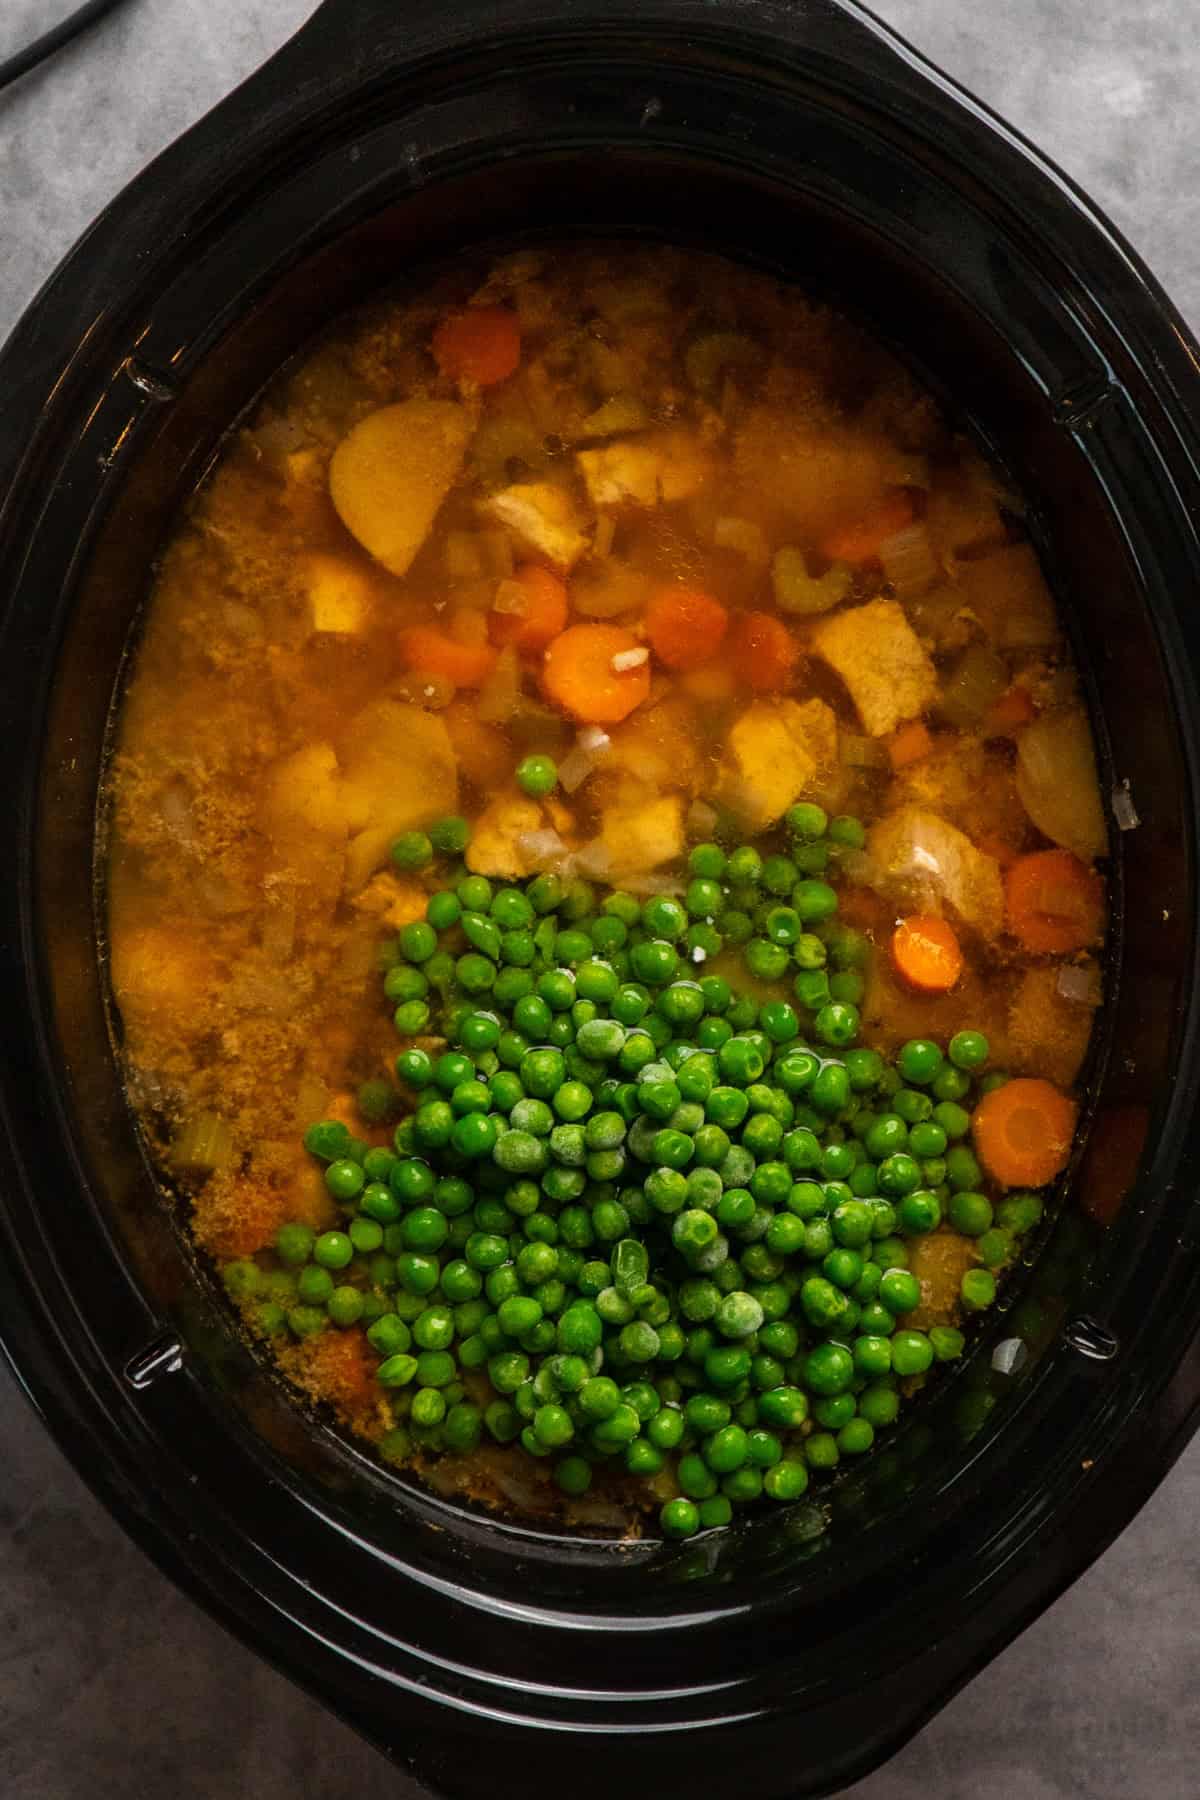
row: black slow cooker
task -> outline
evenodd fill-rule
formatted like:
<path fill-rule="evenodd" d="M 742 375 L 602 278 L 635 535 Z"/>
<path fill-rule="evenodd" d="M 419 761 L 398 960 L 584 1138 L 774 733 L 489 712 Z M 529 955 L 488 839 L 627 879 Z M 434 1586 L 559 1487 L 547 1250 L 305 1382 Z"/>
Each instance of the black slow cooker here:
<path fill-rule="evenodd" d="M 724 1788 L 770 1795 L 826 1793 L 880 1762 L 1079 1573 L 1131 1518 L 1194 1430 L 1200 1401 L 1196 823 L 1200 353 L 1162 293 L 1108 224 L 1058 172 L 858 7 L 829 0 L 327 0 L 295 40 L 142 175 L 98 221 L 31 308 L 0 357 L 0 703 L 7 763 L 0 804 L 8 873 L 0 888 L 0 1335 L 21 1381 L 86 1480 L 161 1566 L 221 1620 L 439 1793 L 466 1797 L 567 1778 L 583 1800 L 623 1783 L 670 1799 Z M 632 233 L 709 246 L 817 287 L 866 321 L 943 393 L 1034 499 L 1036 534 L 1071 621 L 1104 753 L 1118 927 L 1087 1142 L 1038 1252 L 965 1361 L 868 1462 L 822 1498 L 681 1547 L 566 1539 L 450 1506 L 382 1471 L 319 1418 L 303 1419 L 241 1339 L 216 1287 L 195 1261 L 139 1154 L 107 1031 L 95 844 L 98 785 L 123 659 L 171 516 L 271 372 L 329 317 L 405 269 L 468 244 L 569 234 Z"/>

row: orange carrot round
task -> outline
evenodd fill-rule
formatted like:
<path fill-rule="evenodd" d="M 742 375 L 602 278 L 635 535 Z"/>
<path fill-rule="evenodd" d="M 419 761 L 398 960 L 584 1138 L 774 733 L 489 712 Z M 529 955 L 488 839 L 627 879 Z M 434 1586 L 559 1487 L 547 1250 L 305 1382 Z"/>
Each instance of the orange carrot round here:
<path fill-rule="evenodd" d="M 479 306 L 444 315 L 435 330 L 432 342 L 433 355 L 442 373 L 457 381 L 469 381 L 481 387 L 494 385 L 509 378 L 519 366 L 521 345 L 519 324 L 515 312 L 501 306 Z"/>
<path fill-rule="evenodd" d="M 859 566 L 876 558 L 880 547 L 886 540 L 913 522 L 914 514 L 912 498 L 906 488 L 896 488 L 888 492 L 867 512 L 828 534 L 820 544 L 821 554 L 830 561 Z"/>
<path fill-rule="evenodd" d="M 1027 689 L 1015 683 L 989 709 L 985 722 L 985 729 L 988 736 L 1010 736 L 1037 717 L 1037 708 Z"/>
<path fill-rule="evenodd" d="M 799 657 L 799 645 L 781 621 L 772 614 L 761 612 L 742 612 L 734 618 L 729 635 L 729 653 L 735 673 L 743 683 L 758 692 L 781 692 L 791 685 Z"/>
<path fill-rule="evenodd" d="M 1051 849 L 1020 856 L 1004 873 L 1008 927 L 1029 951 L 1065 954 L 1096 943 L 1102 935 L 1104 922 L 1104 887 L 1100 876 L 1065 849 Z"/>
<path fill-rule="evenodd" d="M 484 682 L 495 664 L 497 651 L 488 644 L 465 644 L 431 626 L 411 626 L 400 632 L 400 647 L 406 665 L 423 673 L 441 677 L 457 687 L 467 688 L 478 687 Z"/>
<path fill-rule="evenodd" d="M 543 668 L 543 686 L 548 698 L 581 722 L 607 724 L 620 722 L 648 697 L 650 684 L 649 659 L 633 667 L 618 671 L 612 667 L 614 657 L 643 648 L 631 632 L 619 627 L 601 624 L 578 624 L 564 631 L 547 647 Z"/>
<path fill-rule="evenodd" d="M 973 1114 L 972 1130 L 976 1151 L 985 1169 L 1001 1186 L 1040 1187 L 1052 1180 L 1065 1166 L 1071 1150 L 1077 1115 L 1076 1104 L 1048 1081 L 1036 1078 L 1015 1078 L 984 1096 Z"/>
<path fill-rule="evenodd" d="M 655 655 L 669 667 L 682 670 L 693 669 L 712 660 L 725 637 L 729 622 L 727 611 L 717 600 L 703 590 L 687 587 L 666 587 L 654 594 L 648 602 L 645 618 L 647 634 Z"/>
<path fill-rule="evenodd" d="M 541 565 L 530 563 L 517 567 L 511 580 L 523 589 L 524 611 L 518 612 L 493 611 L 488 621 L 491 640 L 498 646 L 515 645 L 520 651 L 542 650 L 566 628 L 568 612 L 568 593 L 566 585 L 558 575 Z"/>
<path fill-rule="evenodd" d="M 928 994 L 942 994 L 951 990 L 960 978 L 963 967 L 963 955 L 955 932 L 944 919 L 931 915 L 913 915 L 901 921 L 894 931 L 891 940 L 892 959 L 898 974 L 915 991 Z"/>
<path fill-rule="evenodd" d="M 913 720 L 897 729 L 889 741 L 888 748 L 892 768 L 897 771 L 928 756 L 933 750 L 933 739 L 926 725 L 920 720 Z"/>

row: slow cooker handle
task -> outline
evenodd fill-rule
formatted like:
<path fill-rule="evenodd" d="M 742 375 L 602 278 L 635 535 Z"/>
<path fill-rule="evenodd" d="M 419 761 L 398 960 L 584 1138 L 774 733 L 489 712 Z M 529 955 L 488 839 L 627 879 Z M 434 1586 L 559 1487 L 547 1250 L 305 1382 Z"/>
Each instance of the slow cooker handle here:
<path fill-rule="evenodd" d="M 963 93 L 913 47 L 856 0 L 742 0 L 736 7 L 720 0 L 660 0 L 649 9 L 633 0 L 499 0 L 402 0 L 322 0 L 311 17 L 259 75 L 267 78 L 284 57 L 292 74 L 302 75 L 306 63 L 325 82 L 347 76 L 356 85 L 387 75 L 389 67 L 493 43 L 500 55 L 514 34 L 564 34 L 574 25 L 616 33 L 625 28 L 671 36 L 704 36 L 733 45 L 751 38 L 780 54 L 843 62 L 917 93 L 939 88 L 947 95 Z"/>

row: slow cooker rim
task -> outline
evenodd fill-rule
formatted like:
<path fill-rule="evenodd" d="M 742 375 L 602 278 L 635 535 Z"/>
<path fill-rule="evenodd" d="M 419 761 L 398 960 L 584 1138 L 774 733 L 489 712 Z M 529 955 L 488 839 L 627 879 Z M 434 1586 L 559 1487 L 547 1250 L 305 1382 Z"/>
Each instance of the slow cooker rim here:
<path fill-rule="evenodd" d="M 1153 299 L 1153 295 L 1151 295 L 1151 299 Z M 112 222 L 115 223 L 115 221 Z"/>

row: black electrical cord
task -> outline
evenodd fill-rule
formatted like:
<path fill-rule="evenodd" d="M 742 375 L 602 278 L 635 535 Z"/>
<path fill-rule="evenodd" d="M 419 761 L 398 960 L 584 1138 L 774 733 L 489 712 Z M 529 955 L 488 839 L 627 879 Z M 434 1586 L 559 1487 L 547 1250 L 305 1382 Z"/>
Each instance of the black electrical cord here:
<path fill-rule="evenodd" d="M 91 25 L 121 4 L 125 0 L 88 0 L 85 4 L 33 42 L 0 63 L 0 91 L 21 78 Z"/>

